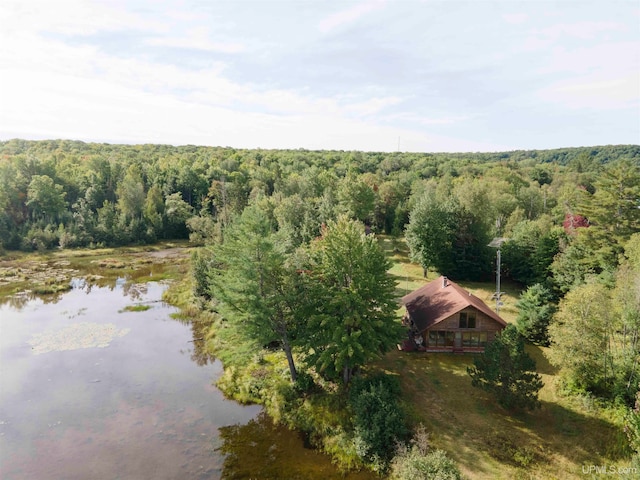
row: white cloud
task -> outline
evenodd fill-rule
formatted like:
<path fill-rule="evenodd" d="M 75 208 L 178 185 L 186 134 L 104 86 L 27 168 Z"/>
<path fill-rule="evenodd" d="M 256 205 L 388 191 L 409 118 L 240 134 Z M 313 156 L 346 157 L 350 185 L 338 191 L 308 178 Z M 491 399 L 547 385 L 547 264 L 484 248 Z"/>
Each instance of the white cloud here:
<path fill-rule="evenodd" d="M 373 0 L 359 3 L 351 7 L 332 14 L 320 21 L 318 27 L 321 33 L 327 33 L 339 27 L 353 23 L 372 12 L 381 9 L 385 4 L 385 0 Z"/>
<path fill-rule="evenodd" d="M 119 31 L 129 28 L 160 32 L 166 32 L 168 28 L 167 24 L 159 19 L 137 14 L 129 10 L 118 8 L 115 2 L 89 2 L 82 0 L 62 0 L 58 1 L 40 0 L 3 0 L 0 4 L 0 17 L 3 26 L 2 30 L 8 34 L 25 30 L 41 32 L 56 33 L 67 35 L 89 35 L 97 32 L 108 31 Z"/>
<path fill-rule="evenodd" d="M 211 34 L 209 27 L 197 26 L 192 28 L 183 36 L 157 36 L 145 40 L 145 44 L 155 46 L 194 49 L 213 52 L 227 53 L 231 54 L 245 52 L 246 46 L 240 42 L 228 41 L 214 41 L 210 40 Z"/>
<path fill-rule="evenodd" d="M 622 109 L 631 107 L 640 108 L 640 72 L 622 77 L 595 81 L 589 77 L 561 82 L 538 92 L 538 96 L 545 101 L 557 103 L 573 109 L 584 109 L 611 110 Z"/>
<path fill-rule="evenodd" d="M 245 2 L 214 2 L 206 5 L 170 0 L 159 3 L 134 0 L 61 0 L 56 2 L 4 0 L 0 10 L 0 137 L 56 137 L 119 142 L 189 143 L 245 147 L 395 150 L 400 136 L 402 150 L 428 151 L 497 150 L 533 145 L 522 132 L 544 130 L 545 126 L 527 124 L 539 106 L 548 115 L 564 115 L 570 108 L 577 119 L 584 112 L 613 112 L 601 123 L 621 139 L 640 124 L 629 112 L 638 111 L 638 81 L 640 42 L 630 20 L 620 15 L 577 16 L 575 23 L 563 22 L 563 16 L 547 18 L 528 4 L 517 4 L 518 12 L 500 15 L 479 6 L 449 7 L 447 2 L 400 5 L 380 1 L 321 3 L 302 14 L 293 8 L 294 2 L 266 3 L 248 12 Z M 370 26 L 368 20 L 382 9 L 389 21 Z M 339 40 L 320 35 L 326 33 L 342 29 Z M 455 136 L 478 140 L 484 135 L 492 140 L 462 141 Z M 387 70 L 382 59 L 393 59 Z M 574 128 L 594 129 L 586 123 Z M 164 47 L 185 48 L 179 53 Z M 322 55 L 328 45 L 332 55 Z"/>

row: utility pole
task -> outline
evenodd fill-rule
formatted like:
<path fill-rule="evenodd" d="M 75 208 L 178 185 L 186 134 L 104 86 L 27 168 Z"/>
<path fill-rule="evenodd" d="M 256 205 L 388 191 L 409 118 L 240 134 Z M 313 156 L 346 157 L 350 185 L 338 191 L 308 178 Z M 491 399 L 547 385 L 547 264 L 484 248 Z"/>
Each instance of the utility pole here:
<path fill-rule="evenodd" d="M 500 303 L 501 291 L 500 286 L 501 264 L 501 252 L 500 247 L 497 248 L 496 271 L 496 312 L 499 313 L 499 309 L 501 302 Z"/>
<path fill-rule="evenodd" d="M 493 248 L 497 248 L 496 267 L 496 291 L 493 296 L 496 301 L 496 313 L 499 313 L 500 307 L 504 304 L 501 301 L 501 295 L 505 292 L 501 292 L 501 286 L 500 282 L 501 272 L 501 246 L 507 239 L 503 237 L 496 237 L 487 245 Z"/>

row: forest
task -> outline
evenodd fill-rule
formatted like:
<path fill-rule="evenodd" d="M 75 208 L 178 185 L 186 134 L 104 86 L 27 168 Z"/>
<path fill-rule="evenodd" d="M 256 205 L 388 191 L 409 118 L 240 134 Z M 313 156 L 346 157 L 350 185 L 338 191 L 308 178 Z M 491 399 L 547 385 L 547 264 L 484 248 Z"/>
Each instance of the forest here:
<path fill-rule="evenodd" d="M 520 336 L 531 344 L 544 346 L 549 362 L 562 372 L 562 391 L 568 395 L 587 395 L 625 410 L 626 436 L 639 464 L 640 440 L 640 146 L 626 145 L 492 153 L 426 153 L 284 150 L 248 150 L 218 147 L 96 144 L 71 141 L 0 141 L 0 250 L 46 251 L 54 248 L 99 247 L 152 243 L 162 239 L 186 239 L 199 248 L 192 256 L 193 290 L 202 308 L 226 320 L 227 335 L 284 352 L 288 377 L 299 393 L 310 393 L 325 381 L 349 387 L 347 405 L 354 413 L 350 443 L 355 456 L 383 471 L 393 465 L 402 471 L 386 445 L 408 439 L 409 429 L 394 417 L 397 388 L 389 378 L 358 378 L 358 370 L 393 347 L 402 334 L 395 319 L 396 302 L 393 285 L 386 273 L 390 266 L 370 232 L 407 242 L 411 257 L 425 272 L 441 272 L 456 281 L 492 281 L 495 275 L 495 249 L 487 246 L 494 237 L 502 237 L 502 276 L 521 287 L 516 326 Z M 382 425 L 372 429 L 364 412 L 376 411 Z M 402 455 L 419 455 L 419 436 Z"/>

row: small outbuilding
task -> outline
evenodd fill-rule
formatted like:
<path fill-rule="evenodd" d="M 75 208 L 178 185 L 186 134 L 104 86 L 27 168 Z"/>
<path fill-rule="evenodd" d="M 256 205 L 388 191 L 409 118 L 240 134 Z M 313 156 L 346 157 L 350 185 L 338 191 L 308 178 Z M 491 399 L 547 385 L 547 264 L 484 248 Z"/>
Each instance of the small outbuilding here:
<path fill-rule="evenodd" d="M 431 352 L 483 352 L 486 345 L 494 339 L 496 334 L 504 328 L 507 324 L 497 313 L 493 311 L 480 299 L 447 278 L 443 276 L 402 297 L 401 303 L 407 309 L 402 321 L 409 329 L 409 338 L 403 342 L 402 350 L 419 350 Z"/>

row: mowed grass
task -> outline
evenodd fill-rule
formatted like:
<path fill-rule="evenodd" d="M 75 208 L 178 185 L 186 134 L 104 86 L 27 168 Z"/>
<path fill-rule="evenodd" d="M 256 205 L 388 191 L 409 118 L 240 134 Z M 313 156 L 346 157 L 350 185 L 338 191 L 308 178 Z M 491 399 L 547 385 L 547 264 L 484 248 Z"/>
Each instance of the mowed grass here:
<path fill-rule="evenodd" d="M 559 395 L 557 386 L 559 379 L 556 370 L 549 364 L 540 347 L 528 346 L 528 351 L 535 360 L 545 385 L 540 392 L 541 408 L 533 412 L 514 414 L 501 408 L 489 394 L 472 387 L 466 369 L 473 364 L 473 355 L 410 353 L 393 350 L 373 366 L 400 377 L 403 393 L 413 424 L 423 423 L 431 434 L 432 446 L 445 450 L 458 464 L 465 475 L 472 479 L 539 479 L 555 479 L 592 478 L 583 473 L 583 466 L 598 465 L 629 466 L 629 461 L 626 440 L 620 424 L 620 414 L 613 409 L 603 409 L 584 399 Z M 430 271 L 425 280 L 421 266 L 410 263 L 406 245 L 403 240 L 380 236 L 379 241 L 393 263 L 390 273 L 398 280 L 397 292 L 400 297 L 439 275 Z M 515 304 L 522 290 L 517 285 L 506 283 L 500 289 L 506 292 L 500 314 L 507 322 L 514 322 L 517 315 Z M 494 308 L 496 303 L 491 298 L 496 284 L 457 282 Z"/>

